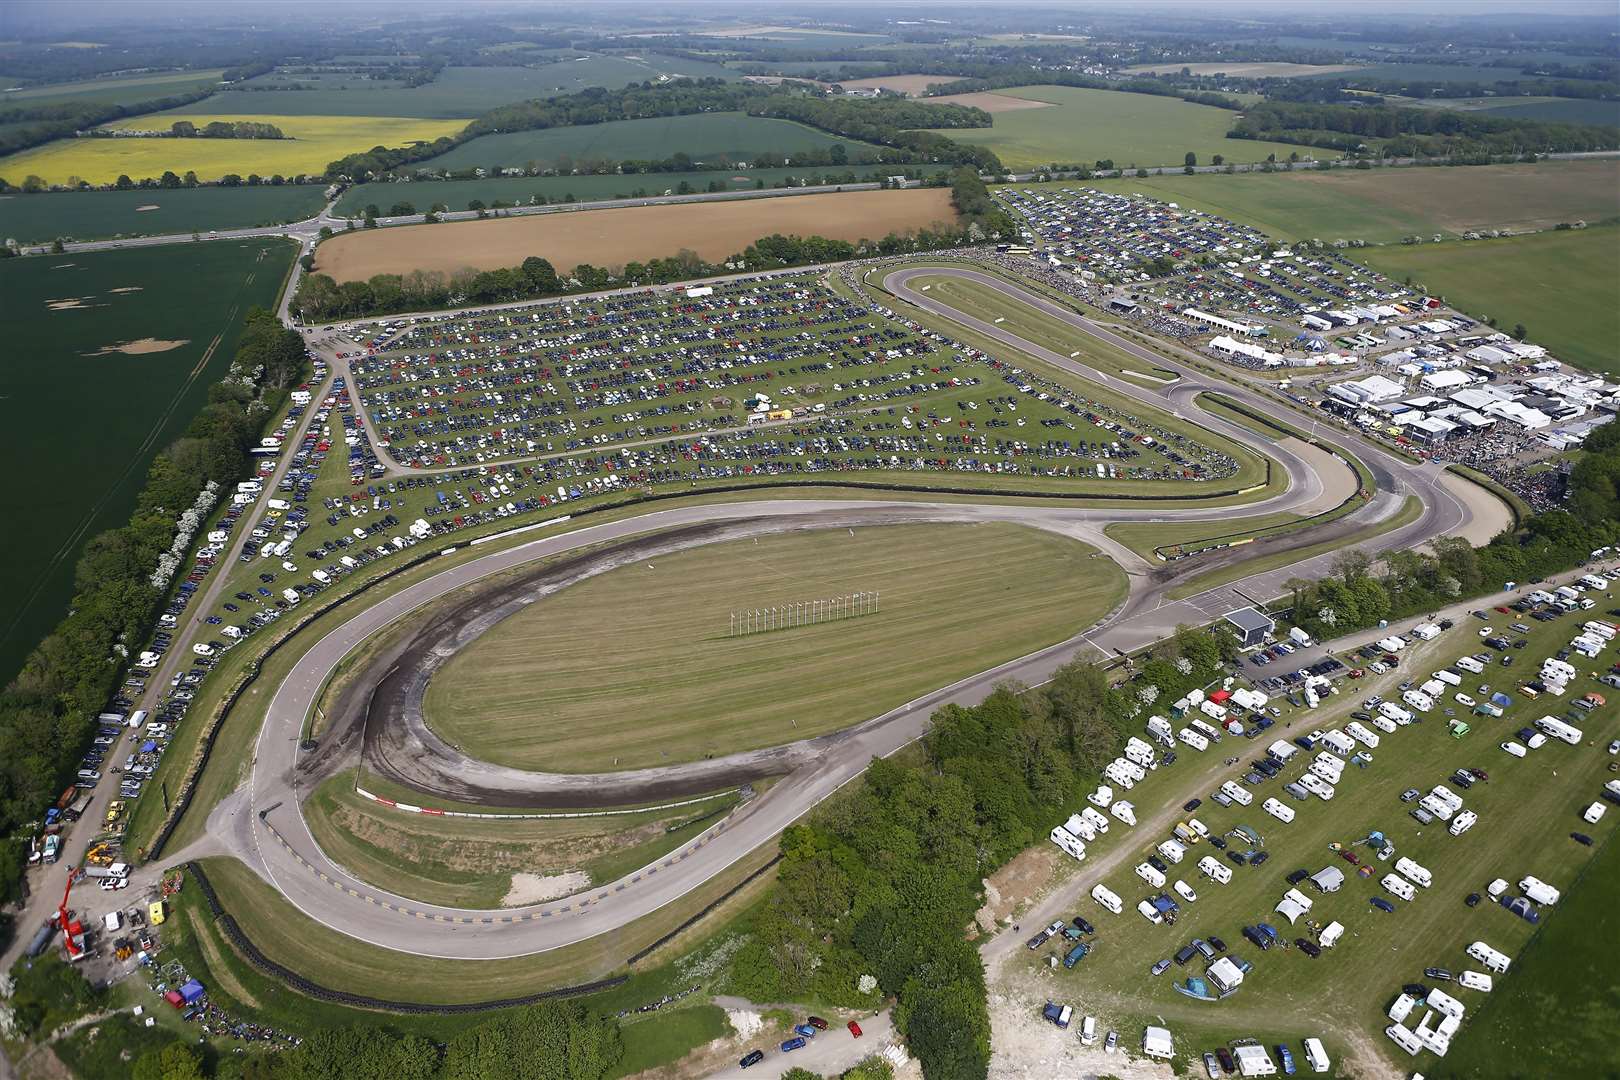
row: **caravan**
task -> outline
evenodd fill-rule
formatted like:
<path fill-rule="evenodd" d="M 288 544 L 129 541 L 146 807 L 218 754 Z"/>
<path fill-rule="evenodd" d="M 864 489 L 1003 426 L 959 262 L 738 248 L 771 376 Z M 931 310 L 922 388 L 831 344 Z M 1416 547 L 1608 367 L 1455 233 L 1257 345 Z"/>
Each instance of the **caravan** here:
<path fill-rule="evenodd" d="M 1475 941 L 1467 947 L 1466 952 L 1469 957 L 1480 962 L 1490 971 L 1496 974 L 1503 974 L 1508 970 L 1511 961 L 1507 955 L 1481 941 Z"/>
<path fill-rule="evenodd" d="M 1085 844 L 1077 837 L 1061 825 L 1052 829 L 1050 835 L 1051 840 L 1062 850 L 1077 860 L 1083 861 L 1086 855 Z"/>
<path fill-rule="evenodd" d="M 1361 743 L 1369 748 L 1376 749 L 1380 743 L 1380 737 L 1373 733 L 1358 721 L 1352 721 L 1344 727 L 1347 733 Z"/>
<path fill-rule="evenodd" d="M 1253 797 L 1249 791 L 1233 781 L 1228 780 L 1221 785 L 1220 792 L 1237 804 L 1246 807 L 1252 803 Z"/>
<path fill-rule="evenodd" d="M 1135 871 L 1136 875 L 1154 888 L 1162 888 L 1166 881 L 1165 875 L 1148 863 L 1144 862 L 1136 866 Z"/>
<path fill-rule="evenodd" d="M 1461 685 L 1462 680 L 1456 673 L 1449 670 L 1441 670 L 1433 673 L 1433 679 L 1452 687 L 1457 687 Z"/>
<path fill-rule="evenodd" d="M 1207 855 L 1202 857 L 1197 865 L 1198 870 L 1212 880 L 1223 885 L 1229 883 L 1232 878 L 1232 870 L 1224 864 L 1218 861 L 1212 856 Z"/>
<path fill-rule="evenodd" d="M 1160 843 L 1157 848 L 1158 853 L 1162 859 L 1171 864 L 1179 864 L 1184 858 L 1186 854 L 1186 849 L 1178 840 L 1170 839 Z"/>
<path fill-rule="evenodd" d="M 1460 658 L 1455 662 L 1455 666 L 1465 671 L 1475 674 L 1481 674 L 1484 670 L 1484 665 L 1479 661 L 1470 656 L 1465 656 Z"/>
<path fill-rule="evenodd" d="M 1090 895 L 1095 902 L 1116 915 L 1121 914 L 1123 907 L 1121 898 L 1105 886 L 1099 883 L 1093 887 Z"/>
<path fill-rule="evenodd" d="M 1295 810 L 1273 798 L 1269 798 L 1263 803 L 1262 807 L 1266 812 L 1284 823 L 1291 823 L 1295 817 Z"/>
<path fill-rule="evenodd" d="M 1396 860 L 1395 867 L 1396 871 L 1412 882 L 1424 888 L 1428 888 L 1432 883 L 1432 876 L 1429 870 L 1407 857 L 1402 856 Z"/>
<path fill-rule="evenodd" d="M 1579 745 L 1582 739 L 1583 731 L 1553 717 L 1544 717 L 1534 721 L 1535 726 L 1550 737 L 1559 739 L 1571 745 Z"/>
<path fill-rule="evenodd" d="M 1381 881 L 1382 888 L 1405 901 L 1412 901 L 1415 895 L 1415 889 L 1413 885 L 1394 873 L 1389 873 Z"/>
<path fill-rule="evenodd" d="M 1391 702 L 1382 702 L 1378 709 L 1379 714 L 1401 726 L 1408 726 L 1412 721 L 1413 717 L 1411 712 Z"/>
<path fill-rule="evenodd" d="M 1109 823 L 1106 817 L 1090 805 L 1081 810 L 1081 817 L 1099 834 L 1106 834 L 1109 829 Z"/>
<path fill-rule="evenodd" d="M 1321 743 L 1340 756 L 1345 757 L 1354 752 L 1357 744 L 1344 732 L 1337 729 L 1327 731 L 1322 737 Z"/>
<path fill-rule="evenodd" d="M 1416 690 L 1408 690 L 1401 695 L 1404 703 L 1417 712 L 1427 712 L 1433 708 L 1434 702 L 1430 697 Z"/>
<path fill-rule="evenodd" d="M 1189 728 L 1183 728 L 1177 735 L 1181 742 L 1194 749 L 1201 751 L 1208 750 L 1209 740 L 1203 735 Z"/>
<path fill-rule="evenodd" d="M 1090 822 L 1081 814 L 1072 814 L 1062 827 L 1067 831 L 1088 843 L 1096 840 L 1097 832 Z"/>

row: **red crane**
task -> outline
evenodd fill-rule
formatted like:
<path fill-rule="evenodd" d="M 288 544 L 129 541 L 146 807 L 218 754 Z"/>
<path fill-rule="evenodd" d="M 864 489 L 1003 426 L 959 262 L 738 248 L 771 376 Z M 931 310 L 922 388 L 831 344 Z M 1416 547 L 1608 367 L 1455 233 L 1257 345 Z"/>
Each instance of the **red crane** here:
<path fill-rule="evenodd" d="M 75 872 L 70 868 L 66 887 L 56 917 L 57 924 L 63 931 L 65 948 L 70 962 L 80 959 L 84 953 L 82 942 L 83 928 L 81 924 L 71 918 L 67 904 L 76 876 Z"/>

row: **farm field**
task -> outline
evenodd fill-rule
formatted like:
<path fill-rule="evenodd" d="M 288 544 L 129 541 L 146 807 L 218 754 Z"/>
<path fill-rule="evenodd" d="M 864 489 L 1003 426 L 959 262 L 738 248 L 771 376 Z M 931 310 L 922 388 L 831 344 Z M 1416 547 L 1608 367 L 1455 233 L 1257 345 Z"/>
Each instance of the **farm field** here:
<path fill-rule="evenodd" d="M 1517 699 L 1503 718 L 1469 717 L 1474 730 L 1459 740 L 1447 731 L 1445 708 L 1465 716 L 1469 710 L 1448 700 L 1420 722 L 1385 736 L 1367 769 L 1348 767 L 1330 807 L 1315 799 L 1299 803 L 1280 792 L 1281 784 L 1297 777 L 1312 752 L 1301 753 L 1279 778 L 1254 788 L 1254 806 L 1222 808 L 1206 797 L 1222 777 L 1218 771 L 1201 790 L 1187 791 L 1181 776 L 1220 754 L 1260 757 L 1264 744 L 1344 722 L 1363 694 L 1391 695 L 1400 680 L 1417 678 L 1481 647 L 1469 618 L 1437 641 L 1405 650 L 1397 673 L 1342 684 L 1342 693 L 1318 710 L 1290 710 L 1254 747 L 1224 744 L 1149 776 L 1146 792 L 1131 794 L 1140 807 L 1168 784 L 1178 785 L 1172 801 L 1198 793 L 1206 803 L 1191 813 L 1157 813 L 1155 827 L 1098 840 L 1091 856 L 1122 843 L 1134 850 L 1122 866 L 1099 877 L 1125 900 L 1128 911 L 1116 917 L 1084 898 L 1078 912 L 1099 925 L 1101 945 L 1071 972 L 1046 973 L 1043 957 L 1024 971 L 1023 983 L 1099 1017 L 1100 1027 L 1119 1027 L 1128 1042 L 1144 1023 L 1167 1023 L 1185 1054 L 1243 1035 L 1279 1033 L 1295 1043 L 1305 1035 L 1321 1035 L 1335 1061 L 1353 1057 L 1358 1073 L 1373 1067 L 1372 1055 L 1409 1064 L 1383 1035 L 1385 1009 L 1406 982 L 1424 982 L 1423 968 L 1478 969 L 1462 950 L 1477 939 L 1515 956 L 1534 928 L 1488 901 L 1470 909 L 1463 900 L 1498 875 L 1513 883 L 1529 873 L 1569 891 L 1593 853 L 1565 837 L 1573 827 L 1609 842 L 1613 819 L 1588 827 L 1577 816 L 1609 776 L 1603 744 L 1616 735 L 1613 709 L 1585 717 L 1586 742 L 1577 748 L 1553 741 L 1519 761 L 1496 748 L 1519 727 L 1560 708 L 1521 700 L 1514 680 L 1495 664 L 1460 688 L 1477 695 L 1476 683 L 1491 682 Z M 1202 843 L 1166 876 L 1185 880 L 1198 893 L 1173 928 L 1151 925 L 1130 909 L 1150 890 L 1131 870 L 1178 820 L 1195 815 L 1217 836 L 1243 824 L 1259 832 L 1271 861 L 1262 868 L 1235 866 Z M 1152 978 L 1148 968 L 1193 938 L 1222 937 L 1232 953 L 1256 965 L 1236 994 L 1216 1004 L 1183 997 L 1171 985 L 1204 968 L 1201 962 Z M 1395 861 L 1381 862 L 1361 839 L 1376 830 L 1434 875 L 1434 884 L 1385 914 L 1366 903 Z M 1412 820 L 1399 796 L 1409 786 L 1425 790 L 1444 781 L 1459 793 L 1480 824 L 1459 838 Z M 1313 937 L 1305 922 L 1340 921 L 1348 930 L 1337 946 L 1312 960 L 1293 947 L 1262 952 L 1240 936 L 1242 926 L 1264 921 L 1293 937 Z M 1344 888 L 1331 895 L 1300 885 L 1314 906 L 1294 927 L 1273 910 L 1296 867 L 1314 872 L 1332 864 L 1346 873 Z M 1572 635 L 1575 620 L 1536 625 L 1526 650 L 1513 650 L 1521 677 Z M 1470 1009 L 1452 1054 L 1484 1036 L 1487 995 L 1442 984 Z M 1234 873 L 1225 887 L 1200 874 L 1194 864 L 1206 854 L 1222 860 Z M 1577 918 L 1567 891 L 1563 903 L 1544 913 L 1543 933 Z M 1262 811 L 1258 802 L 1273 795 L 1294 809 L 1298 818 L 1286 825 Z M 1490 779 L 1465 790 L 1447 778 L 1458 767 L 1482 768 Z M 1374 870 L 1366 880 L 1327 846 L 1339 843 Z M 1423 1053 L 1414 1064 L 1427 1075 L 1451 1075 L 1450 1064 Z M 1497 994 L 1511 991 L 1523 975 L 1518 964 L 1497 978 Z M 1561 705 L 1596 685 L 1584 678 L 1572 686 Z M 1591 923 L 1580 920 L 1574 927 L 1590 943 Z"/>
<path fill-rule="evenodd" d="M 1052 187 L 1091 187 L 1106 191 L 1141 194 L 1214 213 L 1285 239 L 1357 239 L 1388 244 L 1407 236 L 1490 228 L 1542 228 L 1579 219 L 1595 222 L 1620 215 L 1620 160 L 1593 160 L 1500 166 L 1343 170 L 1298 169 L 1291 172 L 1183 175 L 1055 182 Z"/>
<path fill-rule="evenodd" d="M 959 142 L 982 146 L 996 153 L 1005 167 L 1017 169 L 1068 163 L 1088 164 L 1101 159 L 1112 159 L 1120 167 L 1181 165 L 1186 151 L 1196 152 L 1202 164 L 1217 152 L 1239 162 L 1260 161 L 1273 152 L 1283 159 L 1291 152 L 1307 153 L 1309 149 L 1284 144 L 1224 138 L 1236 115 L 1230 111 L 1171 98 L 1114 91 L 1054 86 L 1036 86 L 996 91 L 1003 95 L 1052 103 L 1059 108 L 1008 112 L 996 116 L 992 128 L 955 129 L 942 133 Z"/>
<path fill-rule="evenodd" d="M 318 213 L 324 204 L 323 186 L 287 184 L 229 188 L 211 187 L 46 193 L 31 195 L 0 195 L 0 238 L 14 239 L 24 244 L 46 242 L 59 237 L 87 240 L 139 235 L 160 235 L 269 225 L 306 219 Z"/>
<path fill-rule="evenodd" d="M 328 88 L 326 81 L 293 74 L 275 76 L 277 83 L 318 84 L 321 89 L 260 91 L 228 90 L 178 111 L 174 115 L 207 114 L 376 117 L 469 118 L 511 102 L 571 93 L 590 87 L 617 89 L 633 82 L 656 81 L 665 76 L 736 77 L 721 65 L 649 54 L 636 58 L 578 53 L 586 59 L 570 59 L 534 67 L 447 67 L 431 83 L 418 87 L 364 85 Z"/>
<path fill-rule="evenodd" d="M 48 184 L 67 183 L 72 176 L 94 184 L 112 183 L 122 173 L 136 180 L 160 177 L 164 171 L 195 171 L 200 180 L 213 180 L 228 173 L 291 176 L 324 173 L 328 164 L 345 155 L 379 145 L 396 147 L 458 134 L 467 121 L 369 117 L 162 113 L 122 120 L 108 127 L 145 130 L 165 128 L 182 116 L 199 124 L 248 120 L 276 124 L 288 138 L 283 140 L 135 138 L 93 138 L 60 140 L 0 159 L 0 169 L 8 176 L 40 175 Z"/>
<path fill-rule="evenodd" d="M 352 772 L 328 779 L 305 803 L 305 816 L 322 851 L 360 878 L 401 895 L 429 903 L 489 909 L 531 903 L 616 880 L 679 848 L 719 820 L 737 803 L 734 795 L 668 811 L 581 818 L 491 820 L 405 814 L 354 793 Z"/>
<path fill-rule="evenodd" d="M 10 105 L 38 106 L 64 104 L 104 104 L 127 105 L 169 97 L 199 90 L 219 84 L 223 69 L 195 71 L 176 71 L 93 79 L 26 87 L 0 94 L 0 108 Z"/>
<path fill-rule="evenodd" d="M 1371 267 L 1398 281 L 1407 276 L 1469 315 L 1492 318 L 1505 329 L 1524 323 L 1533 341 L 1546 346 L 1555 357 L 1597 373 L 1620 374 L 1620 307 L 1614 300 L 1620 293 L 1620 261 L 1615 254 L 1618 225 L 1490 240 L 1367 249 L 1359 254 Z"/>
<path fill-rule="evenodd" d="M 1390 103 L 1404 107 L 1441 108 L 1484 113 L 1494 117 L 1537 120 L 1549 122 L 1620 126 L 1620 102 L 1538 96 L 1517 97 L 1453 98 L 1389 98 Z"/>
<path fill-rule="evenodd" d="M 622 262 L 672 256 L 686 248 L 713 262 L 742 252 L 753 241 L 774 233 L 818 234 L 844 240 L 878 239 L 888 233 L 948 223 L 954 216 L 948 190 L 916 188 L 902 191 L 864 191 L 687 205 L 615 208 L 510 219 L 402 227 L 340 235 L 318 247 L 316 269 L 340 281 L 363 280 L 380 273 L 406 273 L 416 269 L 449 273 L 465 268 L 490 269 L 517 265 L 528 256 L 538 255 L 565 269 L 587 262 Z"/>
<path fill-rule="evenodd" d="M 508 618 L 445 664 L 429 685 L 423 711 L 431 727 L 473 757 L 524 768 L 571 772 L 648 767 L 795 741 L 865 721 L 921 693 L 1078 633 L 1124 597 L 1124 575 L 1087 545 L 1016 525 L 949 525 L 817 530 L 764 539 L 710 545 L 610 571 L 541 600 Z M 729 612 L 859 592 L 879 592 L 880 612 L 848 620 L 729 639 Z"/>
<path fill-rule="evenodd" d="M 32 462 L 16 474 L 15 494 L 28 509 L 29 528 L 7 530 L 0 542 L 0 587 L 10 599 L 0 633 L 0 680 L 12 677 L 29 649 L 60 619 L 70 598 L 75 563 L 85 539 L 127 520 L 153 454 L 178 436 L 229 364 L 241 319 L 250 306 L 273 306 L 297 248 L 282 240 L 257 240 L 0 261 L 0 293 L 6 297 L 11 355 L 0 445 L 8 460 Z"/>
<path fill-rule="evenodd" d="M 908 96 L 921 97 L 930 86 L 943 84 L 956 81 L 956 77 L 948 75 L 929 75 L 913 74 L 911 75 L 879 76 L 845 81 L 840 84 L 845 90 L 862 89 L 877 89 Z"/>
<path fill-rule="evenodd" d="M 1336 72 L 1331 75 L 1324 74 L 1311 77 L 1346 77 L 1358 82 L 1388 82 L 1401 80 L 1481 83 L 1524 80 L 1526 76 L 1521 68 L 1501 66 L 1476 66 L 1464 64 L 1409 63 L 1399 61 L 1359 66 L 1351 76 Z"/>
<path fill-rule="evenodd" d="M 820 170 L 786 168 L 531 177 L 506 177 L 428 182 L 359 184 L 345 192 L 336 206 L 336 214 L 361 215 L 366 205 L 374 204 L 385 217 L 390 206 L 406 201 L 421 211 L 438 202 L 460 211 L 476 198 L 491 206 L 498 200 L 511 205 L 529 205 L 531 201 L 564 202 L 571 195 L 580 202 L 639 197 L 636 193 L 653 196 L 676 190 L 683 181 L 697 192 L 707 191 L 710 182 L 719 182 L 726 190 L 751 191 L 762 180 L 768 189 L 788 179 L 814 181 L 821 175 L 853 171 L 859 176 L 882 173 L 883 165 Z M 0 221 L 4 221 L 6 203 L 0 201 Z"/>
<path fill-rule="evenodd" d="M 981 109 L 991 114 L 1057 107 L 1053 103 L 1026 98 L 1017 97 L 992 91 L 987 91 L 929 97 L 920 99 L 921 103 L 930 104 L 955 105 Z"/>
<path fill-rule="evenodd" d="M 874 152 L 880 149 L 864 142 L 836 137 L 793 122 L 732 112 L 649 118 L 486 135 L 478 137 L 424 163 L 427 168 L 452 170 L 473 167 L 550 167 L 565 172 L 590 162 L 659 161 L 684 152 L 695 162 L 748 161 L 765 152 L 787 155 L 804 150 L 823 150 L 842 145 L 850 153 Z"/>

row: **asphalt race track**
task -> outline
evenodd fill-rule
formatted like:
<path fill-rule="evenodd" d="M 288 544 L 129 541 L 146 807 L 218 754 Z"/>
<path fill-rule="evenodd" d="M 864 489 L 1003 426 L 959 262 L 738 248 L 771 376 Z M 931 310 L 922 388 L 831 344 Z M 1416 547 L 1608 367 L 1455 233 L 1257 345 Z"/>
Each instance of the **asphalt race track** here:
<path fill-rule="evenodd" d="M 1108 522 L 1242 518 L 1304 506 L 1323 492 L 1322 481 L 1304 460 L 1234 424 L 1200 412 L 1194 396 L 1210 389 L 1266 412 L 1277 407 L 1237 384 L 1218 381 L 1147 350 L 1032 292 L 971 269 L 932 267 L 890 274 L 886 287 L 912 304 L 1150 405 L 1176 412 L 1273 458 L 1289 474 L 1289 490 L 1272 499 L 1224 509 L 1090 508 L 939 501 L 771 499 L 679 507 L 554 533 L 465 562 L 379 598 L 318 640 L 271 696 L 248 783 L 215 809 L 207 830 L 308 916 L 342 933 L 389 949 L 442 958 L 491 959 L 537 954 L 595 937 L 642 918 L 700 886 L 761 845 L 861 771 L 872 757 L 891 753 L 923 734 L 932 711 L 947 703 L 975 704 L 1009 678 L 1033 687 L 1075 656 L 1099 658 L 1159 641 L 1180 624 L 1202 624 L 1254 599 L 1281 596 L 1287 579 L 1325 574 L 1338 552 L 1320 555 L 1173 602 L 1166 596 L 1183 573 L 1219 564 L 1199 559 L 1171 569 L 1146 562 L 1101 535 Z M 961 680 L 853 728 L 803 744 L 632 774 L 555 777 L 464 761 L 408 714 L 430 674 L 397 661 L 413 647 L 457 648 L 498 621 L 511 605 L 653 551 L 792 529 L 923 522 L 1010 521 L 1087 541 L 1117 559 L 1131 587 L 1126 603 L 1081 635 Z M 459 801 L 583 806 L 594 788 L 609 802 L 642 801 L 648 794 L 713 790 L 749 776 L 786 773 L 777 784 L 659 863 L 585 894 L 529 907 L 484 911 L 438 907 L 394 896 L 351 876 L 324 856 L 302 817 L 300 801 L 342 755 L 358 752 L 365 711 L 376 702 L 379 714 L 400 710 L 366 742 L 367 763 Z M 1126 383 L 951 308 L 908 286 L 917 276 L 956 275 L 999 290 L 1182 378 L 1160 389 Z M 1419 519 L 1361 545 L 1369 553 L 1411 547 L 1464 526 L 1469 512 L 1439 484 L 1440 468 L 1405 461 L 1349 434 L 1335 433 L 1375 474 L 1380 494 L 1330 527 L 1339 534 L 1395 515 L 1408 493 L 1424 504 Z M 456 590 L 466 590 L 453 611 L 439 611 L 367 669 L 337 711 L 334 732 L 313 755 L 300 752 L 301 726 L 337 664 L 371 635 Z M 1269 551 L 1315 542 L 1305 530 Z M 566 557 L 528 575 L 519 568 L 556 555 Z"/>

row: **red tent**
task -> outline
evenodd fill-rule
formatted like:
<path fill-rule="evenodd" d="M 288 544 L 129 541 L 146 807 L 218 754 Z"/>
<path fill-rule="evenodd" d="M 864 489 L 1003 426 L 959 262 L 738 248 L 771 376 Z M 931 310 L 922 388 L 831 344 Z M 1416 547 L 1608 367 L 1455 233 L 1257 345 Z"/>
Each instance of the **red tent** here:
<path fill-rule="evenodd" d="M 176 1008 L 182 1007 L 184 1003 L 184 999 L 178 991 L 174 990 L 170 990 L 164 994 L 164 999 L 172 1006 Z"/>
<path fill-rule="evenodd" d="M 1208 699 L 1217 704 L 1224 704 L 1231 696 L 1231 692 L 1224 689 L 1220 689 L 1209 693 Z"/>

